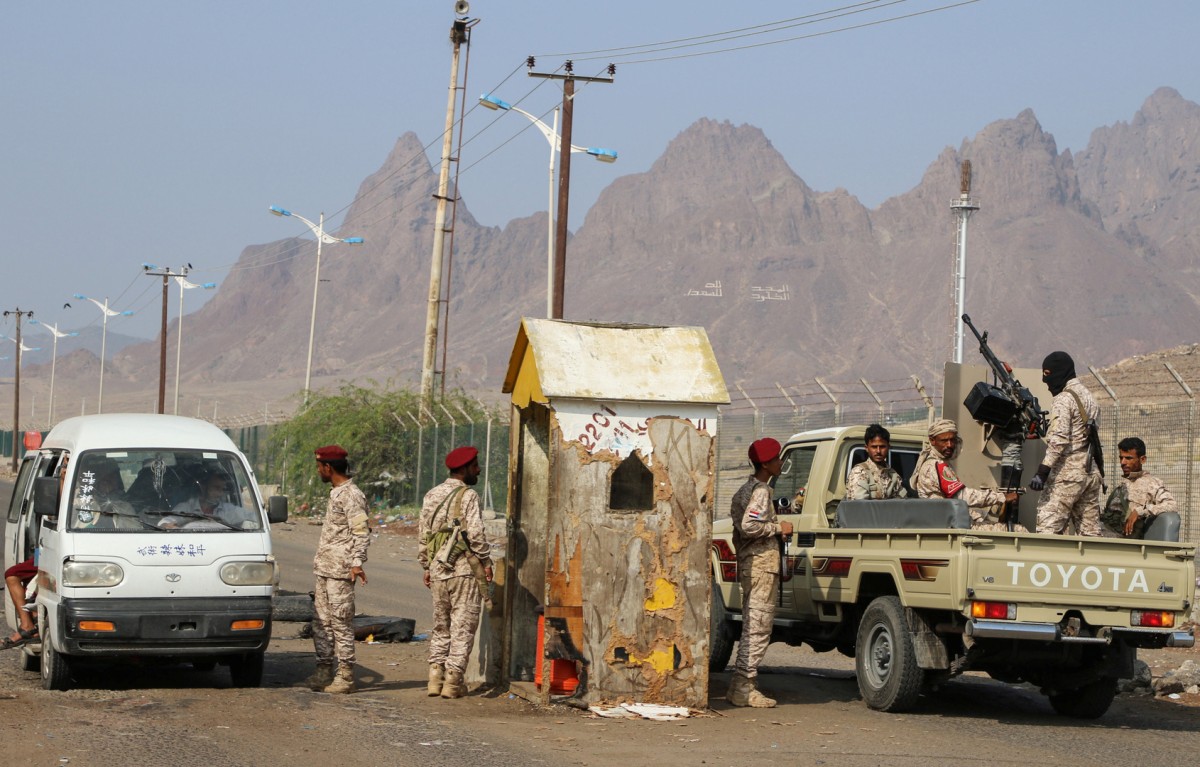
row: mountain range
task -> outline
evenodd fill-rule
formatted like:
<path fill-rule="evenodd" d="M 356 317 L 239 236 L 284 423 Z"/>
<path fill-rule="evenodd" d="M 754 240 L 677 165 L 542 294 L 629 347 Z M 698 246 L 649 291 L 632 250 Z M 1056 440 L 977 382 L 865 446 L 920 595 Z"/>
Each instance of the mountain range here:
<path fill-rule="evenodd" d="M 952 351 L 955 222 L 949 206 L 958 196 L 961 163 L 972 161 L 972 197 L 981 207 L 969 220 L 966 308 L 1000 353 L 1019 367 L 1036 367 L 1051 350 L 1068 350 L 1081 370 L 1197 340 L 1200 323 L 1200 218 L 1200 107 L 1168 87 L 1153 92 L 1130 121 L 1095 129 L 1085 150 L 1061 152 L 1030 109 L 993 123 L 933 159 L 918 185 L 870 210 L 846 189 L 812 190 L 757 127 L 703 119 L 682 130 L 648 171 L 619 177 L 604 190 L 569 243 L 565 319 L 705 326 L 728 384 L 767 385 L 818 376 L 886 379 L 918 374 L 935 381 Z M 415 134 L 406 132 L 377 171 L 363 181 L 345 220 L 367 243 L 355 250 L 328 248 L 321 267 L 320 319 L 312 372 L 317 386 L 365 377 L 411 384 L 419 378 L 435 211 L 436 174 Z M 190 393 L 220 387 L 251 411 L 302 387 L 312 299 L 313 242 L 297 238 L 247 247 L 213 299 L 188 318 L 182 379 Z M 463 190 L 455 221 L 446 380 L 469 390 L 498 392 L 521 316 L 545 316 L 546 218 L 543 212 L 495 228 L 479 224 L 469 212 L 469 190 Z M 127 346 L 114 356 L 108 390 L 148 391 L 157 385 L 158 341 Z M 58 362 L 58 374 L 86 388 L 95 384 L 84 371 L 86 351 Z M 966 344 L 965 361 L 975 362 L 973 343 Z M 34 379 L 49 371 L 30 367 Z"/>

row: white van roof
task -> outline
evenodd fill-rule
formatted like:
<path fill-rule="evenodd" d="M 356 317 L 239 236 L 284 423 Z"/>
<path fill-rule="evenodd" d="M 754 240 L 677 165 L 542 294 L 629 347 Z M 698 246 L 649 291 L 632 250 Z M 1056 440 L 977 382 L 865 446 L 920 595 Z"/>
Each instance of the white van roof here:
<path fill-rule="evenodd" d="M 51 430 L 43 443 L 43 447 L 64 449 L 76 452 L 93 449 L 177 448 L 182 449 L 214 450 L 238 452 L 236 447 L 225 433 L 210 423 L 192 418 L 170 415 L 124 413 L 79 416 L 63 420 Z"/>

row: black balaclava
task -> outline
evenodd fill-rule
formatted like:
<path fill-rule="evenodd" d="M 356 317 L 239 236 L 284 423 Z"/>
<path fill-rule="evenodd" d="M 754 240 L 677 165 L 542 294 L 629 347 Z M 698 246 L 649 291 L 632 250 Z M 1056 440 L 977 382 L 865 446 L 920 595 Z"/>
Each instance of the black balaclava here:
<path fill-rule="evenodd" d="M 1047 356 L 1043 362 L 1043 382 L 1047 384 L 1051 394 L 1056 396 L 1064 390 L 1067 382 L 1076 376 L 1073 359 L 1064 351 L 1055 351 Z"/>

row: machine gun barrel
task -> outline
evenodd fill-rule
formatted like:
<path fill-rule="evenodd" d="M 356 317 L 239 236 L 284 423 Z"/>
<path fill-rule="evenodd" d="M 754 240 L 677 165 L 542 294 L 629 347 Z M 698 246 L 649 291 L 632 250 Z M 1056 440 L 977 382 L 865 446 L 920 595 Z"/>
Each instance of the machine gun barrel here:
<path fill-rule="evenodd" d="M 1047 411 L 1042 410 L 1037 400 L 1028 389 L 1022 386 L 1018 379 L 1014 376 L 1010 367 L 998 358 L 990 347 L 987 337 L 987 331 L 980 333 L 965 312 L 960 318 L 979 341 L 979 351 L 993 372 L 1001 389 L 1019 410 L 1019 417 L 1028 437 L 1044 437 L 1048 428 Z"/>

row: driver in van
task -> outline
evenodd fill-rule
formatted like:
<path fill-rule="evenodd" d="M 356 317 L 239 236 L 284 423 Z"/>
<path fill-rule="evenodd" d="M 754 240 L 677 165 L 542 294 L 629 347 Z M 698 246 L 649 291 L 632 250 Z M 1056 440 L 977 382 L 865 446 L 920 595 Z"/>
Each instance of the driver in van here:
<path fill-rule="evenodd" d="M 132 506 L 126 501 L 118 465 L 113 459 L 102 456 L 87 456 L 81 465 L 76 488 L 74 529 L 141 529 L 141 524 L 138 520 Z"/>
<path fill-rule="evenodd" d="M 163 517 L 158 526 L 164 529 L 186 528 L 191 529 L 215 529 L 219 528 L 256 529 L 257 525 L 252 514 L 243 506 L 229 503 L 229 483 L 225 473 L 218 469 L 211 469 L 203 475 L 199 483 L 199 491 L 197 495 L 176 505 L 168 516 Z"/>

